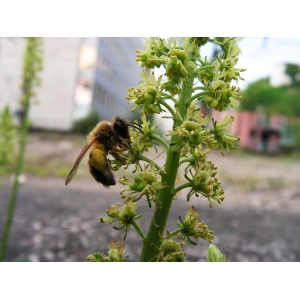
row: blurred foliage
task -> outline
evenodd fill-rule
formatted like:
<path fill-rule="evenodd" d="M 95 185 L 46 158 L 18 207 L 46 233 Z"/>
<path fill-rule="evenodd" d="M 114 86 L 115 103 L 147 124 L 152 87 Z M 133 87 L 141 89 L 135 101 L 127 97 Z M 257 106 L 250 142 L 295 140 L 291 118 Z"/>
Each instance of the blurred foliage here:
<path fill-rule="evenodd" d="M 269 77 L 259 80 L 249 85 L 247 89 L 243 92 L 243 96 L 240 103 L 240 110 L 255 111 L 259 107 L 263 107 L 264 113 L 267 115 L 273 115 L 296 116 L 300 116 L 300 88 L 293 87 L 292 85 L 288 86 L 281 86 L 275 87 L 271 86 Z"/>
<path fill-rule="evenodd" d="M 291 86 L 294 87 L 300 87 L 300 66 L 296 64 L 287 63 L 286 65 L 285 74 L 289 76 L 291 80 Z"/>
<path fill-rule="evenodd" d="M 95 127 L 99 120 L 98 121 L 98 116 L 96 112 L 90 112 L 87 116 L 78 120 L 74 122 L 72 129 L 72 131 L 78 133 L 82 133 L 86 134 L 90 132 Z"/>
<path fill-rule="evenodd" d="M 11 172 L 12 164 L 15 160 L 16 133 L 16 126 L 14 123 L 13 117 L 11 114 L 8 106 L 5 106 L 1 113 L 0 118 L 0 175 L 6 175 Z"/>

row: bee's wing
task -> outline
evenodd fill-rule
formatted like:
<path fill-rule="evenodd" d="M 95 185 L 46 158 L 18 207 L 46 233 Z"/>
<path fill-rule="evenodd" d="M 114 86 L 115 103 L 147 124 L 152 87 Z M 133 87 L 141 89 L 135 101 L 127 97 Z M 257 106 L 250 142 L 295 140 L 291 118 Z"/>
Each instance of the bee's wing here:
<path fill-rule="evenodd" d="M 85 146 L 77 158 L 72 169 L 67 177 L 65 182 L 65 186 L 70 182 L 76 173 L 79 165 L 84 156 L 88 150 L 90 148 L 97 138 L 97 135 L 90 143 Z"/>

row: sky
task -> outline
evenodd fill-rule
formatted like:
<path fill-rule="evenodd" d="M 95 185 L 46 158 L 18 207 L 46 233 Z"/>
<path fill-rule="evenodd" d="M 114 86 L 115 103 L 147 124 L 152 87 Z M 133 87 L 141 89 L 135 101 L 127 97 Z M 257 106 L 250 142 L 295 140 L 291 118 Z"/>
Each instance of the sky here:
<path fill-rule="evenodd" d="M 289 63 L 300 64 L 300 38 L 292 37 L 269 37 L 265 38 L 261 37 L 255 38 L 246 37 L 238 44 L 242 51 L 238 64 L 238 66 L 248 68 L 243 74 L 245 81 L 240 83 L 240 86 L 243 90 L 248 84 L 264 77 L 271 76 L 272 82 L 275 86 L 286 81 L 286 75 L 284 75 L 284 64 Z"/>

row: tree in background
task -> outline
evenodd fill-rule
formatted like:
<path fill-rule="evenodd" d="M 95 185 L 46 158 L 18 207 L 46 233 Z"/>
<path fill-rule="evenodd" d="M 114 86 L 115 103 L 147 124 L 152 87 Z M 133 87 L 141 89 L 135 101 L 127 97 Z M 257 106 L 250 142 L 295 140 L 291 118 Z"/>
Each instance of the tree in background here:
<path fill-rule="evenodd" d="M 299 65 L 290 63 L 287 63 L 286 66 L 285 70 L 285 74 L 289 76 L 291 80 L 291 87 L 300 87 L 300 69 Z"/>
<path fill-rule="evenodd" d="M 300 116 L 300 86 L 297 79 L 300 75 L 299 70 L 299 66 L 290 64 L 287 64 L 285 73 L 290 76 L 291 80 L 291 84 L 287 85 L 277 86 L 275 87 L 270 84 L 270 79 L 269 77 L 261 79 L 249 85 L 243 93 L 243 97 L 240 103 L 240 109 L 250 111 L 256 111 L 258 107 L 262 107 L 266 115 L 271 115 L 296 116 Z"/>

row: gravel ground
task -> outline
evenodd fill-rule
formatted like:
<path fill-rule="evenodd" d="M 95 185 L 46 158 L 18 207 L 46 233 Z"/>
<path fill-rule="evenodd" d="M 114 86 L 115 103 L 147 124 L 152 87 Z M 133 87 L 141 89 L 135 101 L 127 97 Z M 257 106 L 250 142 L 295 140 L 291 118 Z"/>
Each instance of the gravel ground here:
<path fill-rule="evenodd" d="M 225 202 L 210 209 L 207 199 L 194 198 L 187 204 L 184 193 L 179 195 L 178 200 L 174 201 L 167 229 L 175 230 L 178 215 L 185 216 L 188 205 L 194 205 L 199 213 L 201 218 L 215 234 L 214 244 L 225 254 L 227 259 L 231 261 L 253 262 L 257 261 L 292 262 L 300 260 L 300 211 L 299 162 L 295 160 L 244 154 L 231 154 L 224 157 L 214 151 L 210 158 L 218 167 L 220 180 L 223 184 L 226 196 Z M 64 186 L 65 177 L 49 176 L 42 178 L 27 174 L 25 183 L 20 186 L 17 205 L 6 257 L 8 261 L 17 261 L 25 258 L 31 261 L 86 261 L 87 255 L 96 251 L 107 254 L 111 240 L 123 241 L 123 231 L 114 231 L 110 225 L 99 223 L 99 217 L 104 215 L 109 205 L 120 201 L 118 193 L 120 185 L 107 189 L 95 182 L 87 172 L 86 162 L 82 162 L 77 175 L 68 186 Z M 70 142 L 66 137 L 60 142 L 32 134 L 27 150 L 26 164 L 31 164 L 30 157 L 38 157 L 41 161 L 47 159 L 54 166 L 64 163 L 71 166 L 84 143 Z M 129 255 L 128 261 L 137 261 L 142 245 L 136 232 L 131 229 L 125 241 L 125 249 Z M 188 261 L 205 261 L 208 242 L 199 241 L 197 246 L 188 245 L 184 247 Z M 11 186 L 10 178 L 1 178 L 2 186 L 0 190 L 0 224 L 4 224 Z M 145 232 L 152 217 L 152 211 L 146 203 L 139 203 L 138 211 L 143 217 L 137 221 Z"/>

